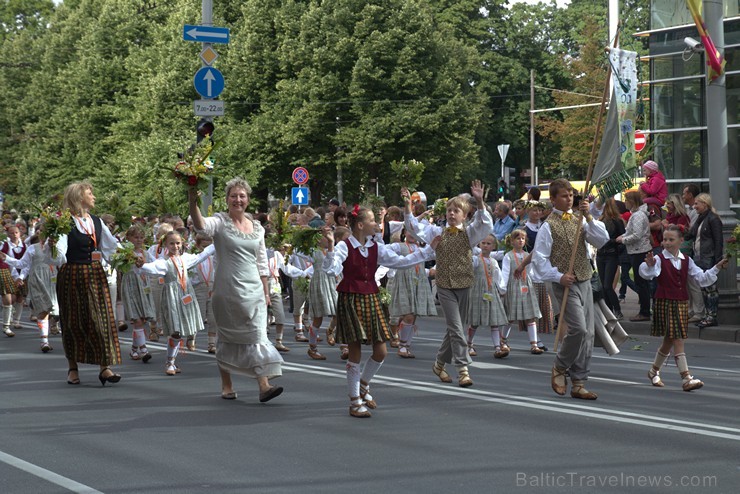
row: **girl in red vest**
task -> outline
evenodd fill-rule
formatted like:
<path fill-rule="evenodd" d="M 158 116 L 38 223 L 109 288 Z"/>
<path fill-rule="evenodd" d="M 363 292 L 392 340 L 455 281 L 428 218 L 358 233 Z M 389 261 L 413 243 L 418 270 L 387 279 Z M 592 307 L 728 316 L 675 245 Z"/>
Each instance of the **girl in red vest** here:
<path fill-rule="evenodd" d="M 429 245 L 407 256 L 399 256 L 384 244 L 375 242 L 373 238 L 377 228 L 373 211 L 356 205 L 348 216 L 352 236 L 334 246 L 333 232 L 330 227 L 324 227 L 324 235 L 327 240 L 328 250 L 321 267 L 324 272 L 335 276 L 344 275 L 337 288 L 337 342 L 348 345 L 349 357 L 346 364 L 348 391 L 350 401 L 349 414 L 354 417 L 371 417 L 370 409 L 375 409 L 377 404 L 369 392 L 369 383 L 381 366 L 387 354 L 386 342 L 392 338 L 388 318 L 381 305 L 378 286 L 375 280 L 375 273 L 379 265 L 394 268 L 410 267 L 433 257 L 433 250 Z M 360 370 L 362 344 L 372 344 L 372 353 Z"/>
<path fill-rule="evenodd" d="M 690 375 L 684 350 L 684 341 L 687 337 L 688 319 L 688 288 L 687 281 L 690 276 L 701 286 L 709 286 L 716 282 L 718 272 L 728 264 L 727 258 L 723 259 L 713 267 L 706 271 L 698 267 L 690 257 L 686 257 L 680 250 L 684 232 L 680 225 L 669 225 L 663 233 L 662 252 L 655 257 L 651 251 L 647 253 L 645 260 L 639 267 L 640 275 L 646 279 L 657 278 L 658 286 L 655 295 L 654 311 L 652 321 L 651 335 L 664 337 L 663 343 L 658 350 L 653 365 L 647 374 L 653 386 L 664 387 L 659 371 L 673 349 L 674 359 L 683 380 L 682 387 L 685 392 L 703 387 L 704 383 Z"/>

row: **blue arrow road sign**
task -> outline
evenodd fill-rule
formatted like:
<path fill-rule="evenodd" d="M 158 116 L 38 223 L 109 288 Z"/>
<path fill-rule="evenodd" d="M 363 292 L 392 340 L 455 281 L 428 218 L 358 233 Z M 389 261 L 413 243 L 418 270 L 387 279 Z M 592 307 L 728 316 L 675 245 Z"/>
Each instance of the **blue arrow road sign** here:
<path fill-rule="evenodd" d="M 183 32 L 183 40 L 188 41 L 211 43 L 218 43 L 225 44 L 229 43 L 229 28 L 206 26 L 184 25 Z"/>
<path fill-rule="evenodd" d="M 306 187 L 292 187 L 292 205 L 303 206 L 308 205 L 309 199 L 309 189 Z"/>
<path fill-rule="evenodd" d="M 211 67 L 204 67 L 196 72 L 193 82 L 196 90 L 203 98 L 215 98 L 220 95 L 224 88 L 224 78 L 220 71 Z"/>

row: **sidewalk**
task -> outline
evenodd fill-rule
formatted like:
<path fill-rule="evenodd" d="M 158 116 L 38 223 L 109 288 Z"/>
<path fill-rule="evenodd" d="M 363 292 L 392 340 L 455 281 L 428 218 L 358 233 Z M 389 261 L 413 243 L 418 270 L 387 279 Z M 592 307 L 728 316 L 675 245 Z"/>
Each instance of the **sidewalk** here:
<path fill-rule="evenodd" d="M 689 323 L 688 335 L 690 339 L 699 339 L 737 343 L 740 343 L 740 326 L 719 325 L 719 326 L 700 329 L 693 323 Z M 629 318 L 635 316 L 639 311 L 639 307 L 637 295 L 629 289 L 625 301 L 621 303 L 622 312 L 624 316 L 624 320 L 620 321 L 622 326 L 629 335 L 650 335 L 651 322 L 630 322 Z"/>

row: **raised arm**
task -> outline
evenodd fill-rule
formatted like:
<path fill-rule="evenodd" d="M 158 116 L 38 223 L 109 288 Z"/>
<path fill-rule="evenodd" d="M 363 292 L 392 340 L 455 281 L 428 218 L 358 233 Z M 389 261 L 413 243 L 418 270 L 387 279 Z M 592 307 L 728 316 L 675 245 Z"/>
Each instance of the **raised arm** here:
<path fill-rule="evenodd" d="M 198 193 L 197 188 L 191 186 L 188 190 L 189 209 L 189 213 L 193 222 L 193 225 L 196 230 L 203 230 L 205 227 L 205 222 L 199 207 L 197 203 L 198 197 Z"/>

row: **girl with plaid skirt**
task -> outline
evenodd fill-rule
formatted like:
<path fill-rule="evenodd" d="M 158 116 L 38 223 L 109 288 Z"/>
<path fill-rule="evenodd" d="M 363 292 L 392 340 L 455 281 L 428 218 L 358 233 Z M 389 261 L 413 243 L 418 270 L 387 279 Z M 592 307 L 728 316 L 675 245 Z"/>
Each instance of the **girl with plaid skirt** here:
<path fill-rule="evenodd" d="M 687 337 L 688 319 L 688 278 L 694 279 L 701 287 L 710 286 L 716 282 L 719 271 L 727 265 L 728 261 L 725 257 L 713 267 L 705 271 L 698 267 L 690 257 L 686 257 L 680 250 L 684 235 L 683 228 L 678 225 L 670 225 L 663 231 L 662 252 L 656 256 L 651 252 L 647 253 L 645 260 L 639 267 L 640 276 L 648 280 L 657 278 L 658 287 L 655 296 L 651 332 L 651 336 L 660 336 L 664 338 L 662 345 L 658 350 L 648 376 L 653 386 L 660 387 L 664 386 L 659 373 L 672 348 L 676 364 L 682 378 L 682 387 L 685 392 L 703 387 L 704 383 L 690 374 L 684 349 L 684 341 Z"/>
<path fill-rule="evenodd" d="M 23 310 L 24 301 L 28 294 L 28 290 L 26 285 L 18 282 L 18 276 L 20 272 L 20 268 L 15 268 L 15 270 L 11 269 L 10 272 L 15 282 L 15 292 L 12 297 L 12 320 L 14 329 L 21 329 L 20 322 Z M 27 247 L 21 236 L 21 232 L 18 226 L 12 225 L 7 229 L 8 239 L 1 245 L 0 251 L 14 259 L 19 260 L 24 256 Z"/>
<path fill-rule="evenodd" d="M 389 321 L 381 307 L 375 275 L 379 265 L 391 268 L 400 268 L 412 266 L 433 256 L 432 249 L 428 246 L 404 257 L 397 255 L 384 244 L 375 242 L 373 238 L 377 225 L 373 211 L 356 205 L 348 216 L 352 236 L 334 246 L 333 231 L 328 227 L 324 227 L 324 235 L 327 240 L 328 250 L 320 268 L 326 273 L 335 276 L 344 275 L 337 288 L 337 341 L 348 345 L 349 357 L 346 365 L 348 389 L 350 401 L 349 414 L 354 417 L 371 417 L 370 409 L 375 409 L 377 404 L 369 392 L 369 383 L 381 366 L 387 354 L 386 341 L 391 339 Z M 372 354 L 360 370 L 362 344 L 372 344 Z"/>
<path fill-rule="evenodd" d="M 500 283 L 500 291 L 506 294 L 506 308 L 510 323 L 521 320 L 526 326 L 531 347 L 530 352 L 537 355 L 542 354 L 543 350 L 538 346 L 537 327 L 536 320 L 541 317 L 538 300 L 534 290 L 534 285 L 526 269 L 521 270 L 521 274 L 516 273 L 517 268 L 523 266 L 527 255 L 523 250 L 527 240 L 527 236 L 524 230 L 519 229 L 513 231 L 507 238 L 506 242 L 513 249 L 504 256 L 501 282 Z M 504 337 L 502 348 L 509 349 Z"/>
<path fill-rule="evenodd" d="M 11 273 L 11 269 L 14 269 L 18 262 L 18 260 L 11 256 L 6 256 L 4 252 L 0 252 L 0 293 L 2 296 L 2 323 L 4 334 L 8 337 L 12 337 L 16 334 L 10 329 L 13 313 L 13 297 L 16 291 L 16 284 Z"/>

